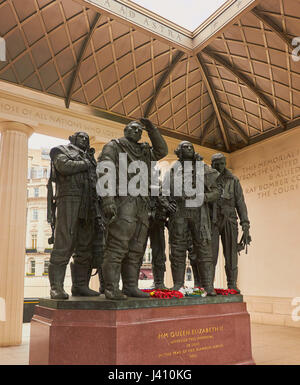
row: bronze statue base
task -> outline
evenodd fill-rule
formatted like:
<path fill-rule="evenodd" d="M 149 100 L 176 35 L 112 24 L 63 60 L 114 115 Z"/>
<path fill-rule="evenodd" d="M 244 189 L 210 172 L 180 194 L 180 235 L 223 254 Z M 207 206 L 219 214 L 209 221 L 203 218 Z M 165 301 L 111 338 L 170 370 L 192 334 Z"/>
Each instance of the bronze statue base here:
<path fill-rule="evenodd" d="M 188 297 L 181 299 L 157 299 L 129 298 L 125 301 L 116 301 L 106 300 L 104 296 L 89 298 L 71 297 L 67 300 L 40 299 L 31 322 L 30 353 L 29 364 L 82 365 L 169 365 L 254 364 L 251 350 L 250 319 L 242 295 L 231 295 L 212 297 Z"/>

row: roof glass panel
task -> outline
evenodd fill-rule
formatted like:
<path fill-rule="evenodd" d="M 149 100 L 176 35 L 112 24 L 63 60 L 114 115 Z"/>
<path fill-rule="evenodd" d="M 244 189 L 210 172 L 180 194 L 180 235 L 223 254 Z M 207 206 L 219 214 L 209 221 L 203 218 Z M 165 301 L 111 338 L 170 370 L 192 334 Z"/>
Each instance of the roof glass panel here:
<path fill-rule="evenodd" d="M 199 26 L 219 8 L 228 1 L 226 0 L 210 0 L 206 1 L 202 0 L 134 0 L 133 2 L 169 20 L 190 31 L 194 31 Z"/>

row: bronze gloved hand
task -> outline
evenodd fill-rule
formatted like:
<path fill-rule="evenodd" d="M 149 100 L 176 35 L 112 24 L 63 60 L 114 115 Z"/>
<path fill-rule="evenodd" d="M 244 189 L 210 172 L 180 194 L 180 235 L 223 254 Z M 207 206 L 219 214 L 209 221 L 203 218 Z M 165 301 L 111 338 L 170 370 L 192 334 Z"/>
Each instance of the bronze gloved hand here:
<path fill-rule="evenodd" d="M 168 205 L 168 209 L 169 213 L 175 213 L 176 211 L 176 202 L 170 202 L 169 207 Z"/>
<path fill-rule="evenodd" d="M 117 212 L 117 208 L 115 204 L 116 203 L 110 203 L 106 205 L 103 205 L 103 213 L 106 219 L 111 220 L 116 216 Z"/>
<path fill-rule="evenodd" d="M 173 201 L 169 202 L 165 197 L 160 197 L 159 201 L 162 208 L 166 210 L 170 213 L 174 213 L 176 212 L 176 208 L 177 206 L 175 201 Z"/>
<path fill-rule="evenodd" d="M 141 118 L 140 121 L 144 126 L 146 131 L 149 131 L 154 129 L 155 127 L 149 119 L 145 118 Z"/>
<path fill-rule="evenodd" d="M 195 154 L 194 159 L 197 161 L 202 161 L 204 159 L 200 154 L 196 153 Z"/>
<path fill-rule="evenodd" d="M 243 223 L 242 225 L 241 223 L 243 233 L 240 241 L 238 245 L 238 252 L 242 251 L 242 250 L 246 249 L 246 253 L 247 255 L 248 248 L 248 244 L 249 246 L 252 240 L 251 237 L 249 233 L 250 226 L 249 223 Z"/>
<path fill-rule="evenodd" d="M 242 225 L 242 229 L 245 241 L 250 237 L 251 240 L 251 238 L 249 233 L 250 225 L 247 223 L 243 223 Z"/>

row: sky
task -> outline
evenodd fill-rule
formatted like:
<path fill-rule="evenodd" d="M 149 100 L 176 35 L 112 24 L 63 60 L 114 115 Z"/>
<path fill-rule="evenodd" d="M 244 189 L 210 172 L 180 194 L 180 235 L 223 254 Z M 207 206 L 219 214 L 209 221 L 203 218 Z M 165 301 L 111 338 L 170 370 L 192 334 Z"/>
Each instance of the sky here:
<path fill-rule="evenodd" d="M 28 147 L 32 149 L 49 148 L 49 149 L 58 145 L 61 145 L 69 143 L 69 141 L 48 136 L 34 133 L 29 139 L 28 143 Z"/>
<path fill-rule="evenodd" d="M 131 0 L 135 3 L 151 11 L 156 13 L 169 20 L 191 31 L 193 31 L 217 10 L 221 6 L 227 1 L 225 0 Z"/>

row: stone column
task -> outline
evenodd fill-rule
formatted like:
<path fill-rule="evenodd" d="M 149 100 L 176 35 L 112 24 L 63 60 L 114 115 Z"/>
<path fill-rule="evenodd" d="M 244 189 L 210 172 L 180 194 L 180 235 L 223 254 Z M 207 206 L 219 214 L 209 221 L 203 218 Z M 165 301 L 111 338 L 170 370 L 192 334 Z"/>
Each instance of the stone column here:
<path fill-rule="evenodd" d="M 218 261 L 216 266 L 215 275 L 214 287 L 216 288 L 227 289 L 227 280 L 225 270 L 225 262 L 221 240 L 220 239 L 219 246 L 219 250 Z"/>
<path fill-rule="evenodd" d="M 106 143 L 98 140 L 96 137 L 92 136 L 91 138 L 90 136 L 90 147 L 93 147 L 95 150 L 95 155 L 96 161 L 98 157 L 100 152 L 101 152 L 103 147 Z"/>
<path fill-rule="evenodd" d="M 168 243 L 169 237 L 168 230 L 169 229 L 165 228 L 165 236 L 166 246 L 165 250 L 166 256 L 166 264 L 165 281 L 165 285 L 167 288 L 171 288 L 174 285 L 172 276 L 171 267 L 169 256 L 169 241 Z"/>
<path fill-rule="evenodd" d="M 0 122 L 1 137 L 0 152 L 0 211 L 1 215 L 0 228 L 0 299 L 2 303 L 2 314 L 0 314 L 0 346 L 8 346 L 21 344 L 22 340 L 22 334 L 24 287 L 25 246 L 26 226 L 27 171 L 28 159 L 28 138 L 33 132 L 32 128 L 22 123 L 16 122 Z"/>
<path fill-rule="evenodd" d="M 95 159 L 97 160 L 98 157 L 100 152 L 101 152 L 103 147 L 106 143 L 99 141 L 95 136 L 91 136 L 90 139 L 90 147 L 93 147 L 95 150 Z M 97 270 L 93 269 L 92 274 L 89 285 L 90 288 L 96 291 L 99 291 L 99 278 L 98 274 L 95 274 Z"/>
<path fill-rule="evenodd" d="M 172 276 L 171 267 L 169 256 L 169 237 L 168 230 L 169 229 L 165 228 L 165 242 L 166 246 L 165 250 L 166 258 L 166 270 L 164 279 L 166 288 L 169 288 L 173 287 L 173 280 Z M 177 159 L 176 155 L 170 154 L 172 155 L 168 155 L 162 159 L 159 163 L 162 174 L 162 178 L 163 177 L 165 173 Z"/>

